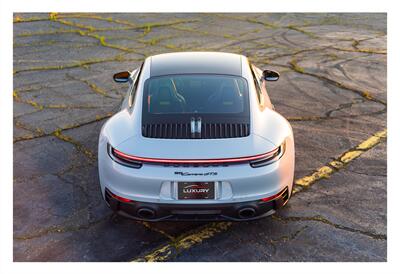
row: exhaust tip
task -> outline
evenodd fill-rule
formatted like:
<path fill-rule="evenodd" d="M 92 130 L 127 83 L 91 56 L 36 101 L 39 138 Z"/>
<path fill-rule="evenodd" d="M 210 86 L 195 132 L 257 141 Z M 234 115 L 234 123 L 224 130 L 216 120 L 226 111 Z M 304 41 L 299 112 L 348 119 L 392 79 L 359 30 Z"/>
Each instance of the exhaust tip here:
<path fill-rule="evenodd" d="M 248 207 L 249 208 L 244 208 L 239 210 L 238 213 L 239 217 L 243 219 L 247 219 L 253 217 L 254 217 L 256 212 L 254 208 Z"/>
<path fill-rule="evenodd" d="M 151 219 L 155 217 L 155 211 L 151 209 L 147 208 L 141 208 L 137 211 L 137 215 L 141 218 L 146 219 Z"/>

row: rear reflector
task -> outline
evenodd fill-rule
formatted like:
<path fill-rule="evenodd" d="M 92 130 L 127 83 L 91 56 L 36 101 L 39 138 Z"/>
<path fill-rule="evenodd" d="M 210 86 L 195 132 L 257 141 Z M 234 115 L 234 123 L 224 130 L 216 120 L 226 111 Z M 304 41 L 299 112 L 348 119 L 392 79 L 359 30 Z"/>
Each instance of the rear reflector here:
<path fill-rule="evenodd" d="M 265 202 L 267 202 L 275 199 L 279 197 L 284 193 L 285 193 L 285 192 L 287 188 L 284 188 L 283 190 L 276 194 L 272 196 L 268 197 L 267 197 L 260 199 L 260 201 Z"/>
<path fill-rule="evenodd" d="M 121 202 L 127 203 L 129 202 L 133 202 L 133 200 L 128 199 L 117 195 L 112 193 L 111 192 L 111 196 Z"/>

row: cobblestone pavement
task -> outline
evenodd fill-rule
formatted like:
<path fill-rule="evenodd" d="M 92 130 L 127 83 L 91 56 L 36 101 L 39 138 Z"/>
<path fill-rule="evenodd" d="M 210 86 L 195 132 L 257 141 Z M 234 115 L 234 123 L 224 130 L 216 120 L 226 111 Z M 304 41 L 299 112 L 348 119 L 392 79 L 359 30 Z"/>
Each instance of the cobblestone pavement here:
<path fill-rule="evenodd" d="M 349 261 L 386 261 L 386 14 L 91 14 L 14 14 L 14 247 L 14 261 Z M 127 86 L 112 82 L 112 73 L 137 67 L 146 56 L 167 52 L 197 50 L 234 52 L 246 55 L 259 67 L 276 69 L 281 72 L 281 79 L 269 87 L 270 96 L 277 110 L 290 120 L 294 130 L 296 145 L 296 183 L 295 194 L 287 206 L 272 217 L 253 222 L 237 223 L 199 223 L 193 222 L 155 223 L 139 222 L 113 216 L 101 198 L 97 170 L 97 137 L 102 124 L 118 109 Z"/>

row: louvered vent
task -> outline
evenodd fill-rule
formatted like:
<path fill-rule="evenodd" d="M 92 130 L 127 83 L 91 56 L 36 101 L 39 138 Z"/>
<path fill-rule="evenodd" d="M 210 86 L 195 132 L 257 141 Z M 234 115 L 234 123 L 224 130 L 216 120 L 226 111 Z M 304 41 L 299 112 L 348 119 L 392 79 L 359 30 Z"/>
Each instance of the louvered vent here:
<path fill-rule="evenodd" d="M 243 123 L 236 123 L 232 124 L 228 123 L 204 123 L 202 125 L 201 138 L 205 139 L 224 138 L 231 138 L 244 137 L 249 135 L 249 124 Z"/>
<path fill-rule="evenodd" d="M 165 124 L 146 124 L 142 125 L 142 134 L 144 137 L 153 138 L 176 139 L 188 139 L 199 138 L 192 135 L 190 125 L 190 123 L 167 123 Z M 230 138 L 235 138 L 248 136 L 250 133 L 250 128 L 249 124 L 245 123 L 203 123 L 201 127 L 202 127 L 200 138 L 203 139 Z"/>

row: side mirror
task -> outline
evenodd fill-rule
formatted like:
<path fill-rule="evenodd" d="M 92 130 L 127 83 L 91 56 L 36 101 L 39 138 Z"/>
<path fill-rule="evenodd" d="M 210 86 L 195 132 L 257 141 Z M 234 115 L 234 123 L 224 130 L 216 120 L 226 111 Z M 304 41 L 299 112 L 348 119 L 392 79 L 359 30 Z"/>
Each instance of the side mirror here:
<path fill-rule="evenodd" d="M 278 72 L 271 70 L 264 70 L 263 73 L 263 79 L 267 81 L 277 81 L 279 79 L 280 75 Z"/>
<path fill-rule="evenodd" d="M 113 75 L 113 78 L 115 82 L 120 83 L 128 82 L 131 75 L 132 74 L 128 71 L 122 71 L 124 72 L 120 72 Z"/>

